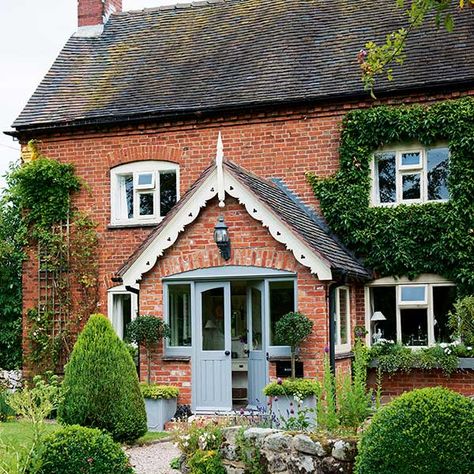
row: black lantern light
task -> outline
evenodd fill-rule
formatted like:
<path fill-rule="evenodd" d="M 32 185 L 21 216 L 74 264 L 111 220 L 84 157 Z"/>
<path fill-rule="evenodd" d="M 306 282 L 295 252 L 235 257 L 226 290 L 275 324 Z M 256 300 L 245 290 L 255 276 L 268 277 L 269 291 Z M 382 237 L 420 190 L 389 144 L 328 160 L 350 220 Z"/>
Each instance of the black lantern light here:
<path fill-rule="evenodd" d="M 220 251 L 221 255 L 225 260 L 229 260 L 231 251 L 230 250 L 230 239 L 227 226 L 224 221 L 224 217 L 220 216 L 214 230 L 214 239 Z"/>

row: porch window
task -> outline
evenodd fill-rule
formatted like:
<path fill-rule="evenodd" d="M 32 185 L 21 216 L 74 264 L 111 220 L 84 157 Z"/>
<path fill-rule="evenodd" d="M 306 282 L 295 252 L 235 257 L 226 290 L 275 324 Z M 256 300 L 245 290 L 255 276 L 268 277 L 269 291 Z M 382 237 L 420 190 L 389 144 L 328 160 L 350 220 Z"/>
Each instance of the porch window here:
<path fill-rule="evenodd" d="M 450 333 L 447 325 L 448 313 L 452 309 L 455 298 L 455 286 L 447 282 L 441 283 L 432 282 L 423 284 L 411 284 L 407 282 L 401 282 L 393 285 L 385 284 L 371 286 L 369 290 L 370 294 L 370 310 L 368 316 L 368 323 L 370 327 L 371 343 L 377 342 L 381 338 L 398 342 L 408 346 L 426 346 L 450 341 Z M 380 312 L 386 320 L 369 321 L 375 312 Z"/>
<path fill-rule="evenodd" d="M 157 161 L 142 161 L 119 166 L 111 170 L 111 222 L 118 225 L 123 224 L 155 223 L 160 221 L 170 210 L 179 199 L 178 184 L 179 180 L 177 164 Z"/>
<path fill-rule="evenodd" d="M 449 149 L 445 147 L 425 148 L 421 147 L 405 149 L 401 148 L 374 153 L 373 180 L 373 187 L 372 200 L 374 205 L 391 205 L 401 203 L 418 203 L 436 201 L 445 201 L 449 199 L 447 183 L 449 156 Z"/>
<path fill-rule="evenodd" d="M 275 340 L 275 332 L 276 324 L 283 315 L 296 310 L 295 299 L 295 281 L 269 281 L 270 317 L 270 346 L 278 346 Z"/>
<path fill-rule="evenodd" d="M 336 342 L 336 352 L 340 353 L 349 351 L 351 347 L 351 334 L 350 311 L 350 297 L 349 288 L 345 287 L 340 287 L 336 289 Z"/>
<path fill-rule="evenodd" d="M 124 291 L 109 292 L 109 317 L 114 328 L 117 334 L 121 339 L 125 339 L 128 324 L 136 317 L 136 297 L 134 294 Z"/>
<path fill-rule="evenodd" d="M 168 322 L 170 326 L 171 334 L 169 341 L 169 347 L 183 347 L 192 345 L 192 340 L 191 336 L 192 332 L 191 323 L 191 284 L 176 284 L 168 286 Z"/>

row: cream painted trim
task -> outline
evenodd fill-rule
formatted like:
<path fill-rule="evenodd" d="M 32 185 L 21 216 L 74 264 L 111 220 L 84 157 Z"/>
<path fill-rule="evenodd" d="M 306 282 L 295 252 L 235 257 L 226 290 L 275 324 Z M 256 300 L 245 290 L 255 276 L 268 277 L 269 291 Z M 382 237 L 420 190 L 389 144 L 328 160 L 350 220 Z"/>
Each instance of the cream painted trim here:
<path fill-rule="evenodd" d="M 275 240 L 285 245 L 293 254 L 296 260 L 316 274 L 320 281 L 332 280 L 331 265 L 313 250 L 292 231 L 264 204 L 257 199 L 252 192 L 240 183 L 228 170 L 223 168 L 223 177 L 226 191 L 229 195 L 238 199 L 245 207 L 250 216 L 259 221 L 267 228 Z M 200 212 L 201 208 L 205 207 L 208 201 L 217 195 L 218 191 L 217 172 L 217 167 L 206 179 L 189 200 L 172 218 L 138 258 L 122 276 L 124 285 L 134 285 L 155 265 L 158 257 L 162 256 L 165 250 L 172 246 L 186 226 L 197 218 Z"/>
<path fill-rule="evenodd" d="M 450 284 L 454 285 L 454 283 L 437 274 L 421 274 L 415 279 L 410 280 L 409 278 L 405 276 L 397 278 L 393 277 L 386 277 L 374 280 L 367 284 L 367 286 L 388 285 L 415 285 L 419 284 L 442 283 Z"/>
<path fill-rule="evenodd" d="M 155 265 L 158 258 L 163 255 L 164 251 L 175 243 L 179 235 L 189 223 L 193 222 L 199 214 L 202 207 L 206 206 L 207 202 L 217 194 L 216 170 L 214 169 L 189 200 L 184 205 L 172 218 L 137 259 L 124 274 L 122 278 L 124 285 L 134 285 L 137 281 L 141 280 L 143 274 L 149 271 Z"/>
<path fill-rule="evenodd" d="M 274 239 L 279 242 L 285 245 L 287 249 L 291 251 L 297 261 L 306 267 L 310 268 L 311 272 L 317 275 L 320 281 L 332 280 L 332 274 L 329 262 L 326 261 L 305 243 L 280 220 L 265 204 L 256 199 L 253 193 L 245 187 L 233 176 L 230 173 L 226 172 L 225 184 L 227 193 L 238 200 L 244 206 L 251 217 L 261 222 L 263 226 L 267 228 Z"/>

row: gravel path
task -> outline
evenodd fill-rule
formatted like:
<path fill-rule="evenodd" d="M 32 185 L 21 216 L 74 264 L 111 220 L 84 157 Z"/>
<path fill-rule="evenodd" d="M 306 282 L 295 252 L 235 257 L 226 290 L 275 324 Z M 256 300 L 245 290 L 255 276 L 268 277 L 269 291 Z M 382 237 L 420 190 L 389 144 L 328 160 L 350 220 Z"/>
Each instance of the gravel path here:
<path fill-rule="evenodd" d="M 131 463 L 134 467 L 137 474 L 172 474 L 179 473 L 179 471 L 170 468 L 170 461 L 174 458 L 180 455 L 179 450 L 175 447 L 173 443 L 165 441 L 129 448 L 126 451 L 130 456 Z"/>

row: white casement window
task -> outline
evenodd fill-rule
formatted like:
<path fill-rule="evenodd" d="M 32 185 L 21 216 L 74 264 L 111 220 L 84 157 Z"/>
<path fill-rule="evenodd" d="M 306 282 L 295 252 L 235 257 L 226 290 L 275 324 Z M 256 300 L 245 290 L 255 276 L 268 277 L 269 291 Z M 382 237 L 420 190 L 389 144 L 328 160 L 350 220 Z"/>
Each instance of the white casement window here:
<path fill-rule="evenodd" d="M 414 283 L 405 278 L 398 280 L 390 278 L 384 278 L 373 282 L 366 288 L 366 326 L 369 333 L 369 343 L 375 343 L 381 338 L 394 341 L 410 347 L 425 346 L 451 341 L 451 333 L 448 326 L 448 313 L 453 307 L 455 301 L 456 291 L 454 284 L 434 275 L 422 275 Z"/>
<path fill-rule="evenodd" d="M 350 308 L 350 293 L 348 287 L 338 287 L 336 290 L 336 295 L 335 308 L 336 312 L 335 317 L 335 335 L 336 345 L 335 347 L 336 353 L 340 353 L 349 352 L 351 348 L 351 331 Z"/>
<path fill-rule="evenodd" d="M 144 223 L 158 223 L 170 210 L 176 203 L 179 198 L 179 166 L 173 163 L 156 161 L 142 161 L 119 166 L 111 170 L 111 225 L 130 225 Z"/>
<path fill-rule="evenodd" d="M 109 318 L 118 336 L 122 339 L 124 339 L 126 335 L 127 326 L 137 315 L 137 295 L 128 291 L 122 286 L 116 287 L 108 291 L 108 312 Z"/>
<path fill-rule="evenodd" d="M 427 148 L 410 146 L 405 148 L 396 148 L 379 151 L 375 153 L 372 163 L 372 176 L 373 180 L 372 199 L 372 205 L 386 206 L 404 203 L 443 202 L 449 199 L 447 183 L 449 158 L 449 149 L 445 146 Z"/>

